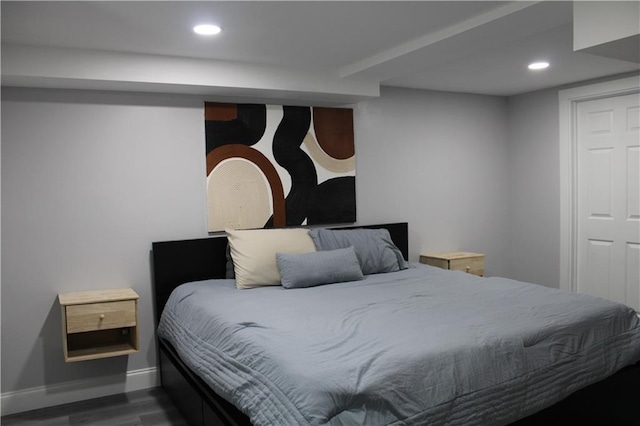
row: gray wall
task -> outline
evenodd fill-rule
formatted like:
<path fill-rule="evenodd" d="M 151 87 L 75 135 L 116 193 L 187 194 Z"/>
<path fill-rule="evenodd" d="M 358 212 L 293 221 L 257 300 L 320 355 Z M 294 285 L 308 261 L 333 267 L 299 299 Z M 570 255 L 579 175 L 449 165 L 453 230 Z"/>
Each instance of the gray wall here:
<path fill-rule="evenodd" d="M 164 96 L 158 95 L 14 89 L 4 89 L 2 96 L 2 393 L 74 380 L 122 374 L 156 365 L 150 270 L 150 245 L 152 241 L 206 236 L 203 100 L 197 97 Z M 506 98 L 384 88 L 381 97 L 355 105 L 358 223 L 405 221 L 410 222 L 410 252 L 414 261 L 422 251 L 461 250 L 486 252 L 488 275 L 507 275 L 509 259 L 509 188 L 508 114 Z M 57 292 L 131 286 L 140 294 L 141 353 L 125 357 L 67 364 L 62 359 L 60 321 Z"/>
<path fill-rule="evenodd" d="M 509 178 L 509 223 L 508 227 L 509 245 L 507 256 L 509 266 L 507 275 L 511 278 L 558 288 L 560 272 L 560 209 L 559 122 L 558 90 L 546 90 L 508 98 L 509 121 L 508 128 L 509 146 L 508 150 Z"/>
<path fill-rule="evenodd" d="M 357 189 L 359 220 L 364 223 L 377 223 L 396 220 L 407 220 L 410 225 L 410 255 L 415 261 L 421 252 L 436 252 L 460 250 L 486 253 L 486 273 L 490 275 L 506 275 L 507 213 L 507 118 L 506 99 L 501 97 L 383 88 L 382 97 L 355 105 L 355 129 L 357 144 Z"/>
<path fill-rule="evenodd" d="M 155 240 L 195 237 L 206 235 L 204 171 L 204 134 L 202 101 L 171 97 L 85 92 L 5 89 L 2 98 L 2 392 L 104 375 L 114 375 L 155 365 L 156 357 L 153 341 L 153 322 L 150 277 L 150 243 Z M 56 298 L 58 292 L 130 286 L 139 293 L 141 354 L 96 361 L 65 364 L 62 359 L 60 310 Z"/>

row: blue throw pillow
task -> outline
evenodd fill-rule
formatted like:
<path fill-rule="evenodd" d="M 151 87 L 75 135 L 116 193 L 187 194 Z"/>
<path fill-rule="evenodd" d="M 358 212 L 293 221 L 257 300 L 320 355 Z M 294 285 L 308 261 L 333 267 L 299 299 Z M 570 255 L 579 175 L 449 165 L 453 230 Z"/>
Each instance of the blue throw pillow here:
<path fill-rule="evenodd" d="M 281 283 L 284 288 L 301 288 L 340 282 L 360 280 L 364 278 L 360 265 L 353 247 L 343 248 L 343 249 L 305 253 L 276 253 L 276 258 L 281 278 Z"/>
<path fill-rule="evenodd" d="M 318 228 L 308 231 L 318 251 L 325 250 L 333 250 L 350 246 L 354 248 L 364 275 L 396 271 L 408 268 L 408 264 L 401 252 L 394 244 L 387 229 L 365 229 L 333 230 L 322 228 Z"/>

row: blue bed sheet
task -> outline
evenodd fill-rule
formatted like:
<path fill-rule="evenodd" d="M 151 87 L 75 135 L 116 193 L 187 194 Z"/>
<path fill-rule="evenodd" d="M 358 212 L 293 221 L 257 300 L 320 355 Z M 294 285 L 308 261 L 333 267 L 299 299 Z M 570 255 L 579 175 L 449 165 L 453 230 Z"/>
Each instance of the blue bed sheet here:
<path fill-rule="evenodd" d="M 301 289 L 267 287 L 238 291 L 233 280 L 212 280 L 184 284 L 173 292 L 163 312 L 157 333 L 175 347 L 183 361 L 218 393 L 249 416 L 254 425 L 340 425 L 505 424 L 538 411 L 640 359 L 640 322 L 634 310 L 624 305 L 588 296 L 502 278 L 485 278 L 413 263 L 408 270 L 368 276 L 363 280 Z"/>

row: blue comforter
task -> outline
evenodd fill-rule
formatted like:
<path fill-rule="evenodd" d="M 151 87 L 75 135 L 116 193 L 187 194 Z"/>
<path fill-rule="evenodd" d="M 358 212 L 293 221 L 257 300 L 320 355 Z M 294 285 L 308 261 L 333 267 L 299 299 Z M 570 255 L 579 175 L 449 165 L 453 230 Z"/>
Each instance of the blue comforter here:
<path fill-rule="evenodd" d="M 640 359 L 640 322 L 633 309 L 610 301 L 501 278 L 483 278 L 417 264 L 398 272 L 366 276 L 365 280 L 290 290 L 275 286 L 237 291 L 233 280 L 213 280 L 184 284 L 174 291 L 165 307 L 157 334 L 172 343 L 182 359 L 218 393 L 248 415 L 255 425 L 336 425 L 505 424 L 553 404 L 578 389 L 605 378 L 621 368 Z"/>

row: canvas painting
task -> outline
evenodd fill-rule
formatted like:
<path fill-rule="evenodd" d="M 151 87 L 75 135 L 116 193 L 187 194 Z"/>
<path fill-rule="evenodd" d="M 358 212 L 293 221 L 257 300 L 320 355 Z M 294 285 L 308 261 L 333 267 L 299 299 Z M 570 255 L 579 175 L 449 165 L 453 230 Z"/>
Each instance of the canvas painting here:
<path fill-rule="evenodd" d="M 248 104 L 205 103 L 205 118 L 208 228 L 210 232 L 222 231 L 226 228 L 239 229 L 351 223 L 356 222 L 355 151 L 352 109 Z"/>

